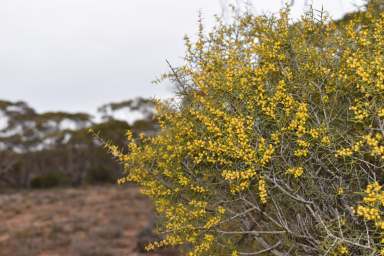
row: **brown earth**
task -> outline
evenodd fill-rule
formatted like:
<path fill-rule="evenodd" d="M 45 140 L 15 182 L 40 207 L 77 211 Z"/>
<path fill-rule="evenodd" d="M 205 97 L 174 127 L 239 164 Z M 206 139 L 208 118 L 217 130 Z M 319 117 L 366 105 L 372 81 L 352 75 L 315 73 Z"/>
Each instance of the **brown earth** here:
<path fill-rule="evenodd" d="M 121 188 L 114 186 L 58 189 L 36 191 L 10 192 L 0 195 L 0 256 L 111 256 L 160 255 L 159 253 L 147 254 L 140 252 L 137 246 L 140 233 L 147 228 L 152 217 L 153 208 L 148 199 L 141 194 L 135 186 L 128 186 Z M 162 252 L 162 255 L 171 255 L 171 252 Z"/>

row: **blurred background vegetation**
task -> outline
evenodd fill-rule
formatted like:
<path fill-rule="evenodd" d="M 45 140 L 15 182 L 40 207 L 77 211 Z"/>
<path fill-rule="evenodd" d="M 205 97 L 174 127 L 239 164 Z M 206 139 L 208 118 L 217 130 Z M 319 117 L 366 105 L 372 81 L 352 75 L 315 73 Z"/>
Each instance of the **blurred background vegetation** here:
<path fill-rule="evenodd" d="M 0 113 L 1 119 L 0 128 L 0 188 L 47 188 L 59 186 L 76 186 L 87 184 L 114 183 L 121 173 L 121 166 L 106 153 L 99 141 L 89 133 L 90 128 L 104 138 L 117 145 L 124 150 L 126 141 L 125 137 L 126 131 L 131 130 L 137 137 L 140 133 L 151 135 L 157 132 L 159 126 L 153 118 L 154 110 L 154 103 L 152 99 L 138 98 L 121 102 L 105 104 L 98 109 L 99 117 L 94 117 L 86 113 L 53 112 L 39 113 L 25 102 L 13 102 L 0 100 Z M 124 114 L 133 114 L 136 118 L 128 122 L 129 118 L 125 119 L 118 118 Z"/>

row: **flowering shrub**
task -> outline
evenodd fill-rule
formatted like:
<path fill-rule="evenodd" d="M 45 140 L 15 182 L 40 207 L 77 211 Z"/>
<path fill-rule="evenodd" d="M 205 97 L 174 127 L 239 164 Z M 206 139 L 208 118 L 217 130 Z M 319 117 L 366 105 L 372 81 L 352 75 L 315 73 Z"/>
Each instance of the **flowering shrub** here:
<path fill-rule="evenodd" d="M 368 3 L 367 10 L 340 25 L 331 21 L 324 15 L 306 14 L 299 22 L 291 23 L 288 17 L 289 10 L 282 10 L 278 17 L 255 16 L 248 14 L 237 16 L 232 24 L 226 25 L 219 20 L 211 33 L 205 34 L 201 25 L 196 43 L 186 38 L 186 64 L 163 76 L 177 83 L 181 100 L 178 104 L 158 103 L 159 121 L 162 130 L 157 136 L 138 139 L 128 132 L 129 154 L 124 154 L 111 144 L 106 146 L 124 165 L 127 176 L 120 179 L 119 183 L 130 181 L 139 184 L 143 193 L 152 198 L 162 221 L 158 228 L 164 239 L 148 245 L 148 250 L 165 246 L 178 246 L 188 255 L 316 255 L 384 255 L 384 193 L 382 188 L 384 155 L 384 16 Z"/>

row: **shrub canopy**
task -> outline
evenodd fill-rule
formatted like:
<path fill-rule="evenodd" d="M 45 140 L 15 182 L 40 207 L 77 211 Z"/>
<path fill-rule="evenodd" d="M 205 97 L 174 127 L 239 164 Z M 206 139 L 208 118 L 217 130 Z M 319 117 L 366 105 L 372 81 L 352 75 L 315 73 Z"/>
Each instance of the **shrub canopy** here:
<path fill-rule="evenodd" d="M 211 32 L 206 34 L 200 25 L 198 40 L 193 44 L 187 37 L 185 65 L 174 69 L 166 77 L 177 83 L 181 99 L 177 104 L 159 104 L 159 117 L 161 131 L 158 135 L 138 141 L 129 134 L 129 154 L 120 153 L 114 145 L 108 145 L 109 150 L 125 165 L 126 175 L 118 183 L 132 181 L 139 184 L 145 194 L 151 197 L 162 220 L 158 230 L 164 234 L 164 240 L 149 245 L 148 249 L 164 246 L 179 246 L 190 255 L 254 255 L 264 253 L 270 255 L 384 255 L 384 192 L 380 184 L 384 183 L 384 16 L 371 2 L 365 11 L 339 24 L 330 20 L 322 13 L 310 12 L 294 23 L 289 20 L 289 10 L 283 9 L 277 17 L 257 16 L 245 13 L 237 16 L 229 26 L 219 20 Z"/>

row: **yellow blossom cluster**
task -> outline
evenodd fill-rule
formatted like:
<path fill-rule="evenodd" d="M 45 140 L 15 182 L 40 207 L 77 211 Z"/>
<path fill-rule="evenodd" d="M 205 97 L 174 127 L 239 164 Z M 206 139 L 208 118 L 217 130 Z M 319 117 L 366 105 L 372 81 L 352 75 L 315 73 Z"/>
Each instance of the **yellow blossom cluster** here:
<path fill-rule="evenodd" d="M 296 178 L 300 177 L 303 173 L 304 171 L 303 167 L 293 167 L 288 169 L 287 168 L 287 173 L 292 175 Z"/>
<path fill-rule="evenodd" d="M 375 182 L 368 184 L 364 192 L 363 202 L 354 209 L 355 213 L 366 221 L 370 221 L 379 231 L 381 239 L 384 243 L 384 192 L 382 185 L 381 186 L 376 180 Z"/>
<path fill-rule="evenodd" d="M 383 137 L 382 133 L 378 133 L 374 134 L 374 135 L 372 133 L 362 136 L 362 139 L 353 144 L 351 147 L 342 148 L 337 150 L 335 155 L 338 157 L 343 157 L 352 156 L 354 152 L 355 153 L 359 153 L 362 151 L 362 147 L 365 145 L 369 146 L 368 147 L 368 151 L 371 156 L 376 156 L 384 160 L 384 152 Z"/>
<path fill-rule="evenodd" d="M 384 108 L 380 108 L 382 109 L 379 109 L 377 115 L 379 116 L 377 117 L 384 118 Z"/>
<path fill-rule="evenodd" d="M 372 136 L 371 134 L 364 136 L 364 138 L 367 144 L 370 148 L 370 154 L 373 156 L 377 156 L 384 160 L 384 145 L 380 145 L 380 141 L 382 144 L 383 139 L 383 135 L 380 133 L 376 133 L 375 136 Z"/>
<path fill-rule="evenodd" d="M 267 202 L 267 192 L 265 179 L 262 177 L 261 176 L 258 183 L 259 197 L 262 204 L 266 204 Z"/>
<path fill-rule="evenodd" d="M 350 255 L 350 252 L 347 246 L 343 245 L 339 245 L 341 246 L 338 246 L 333 254 L 335 256 L 341 256 Z"/>
<path fill-rule="evenodd" d="M 361 216 L 365 219 L 369 221 L 375 221 L 380 219 L 380 214 L 379 210 L 375 208 L 371 208 L 362 206 L 358 206 L 356 210 L 357 215 Z"/>

